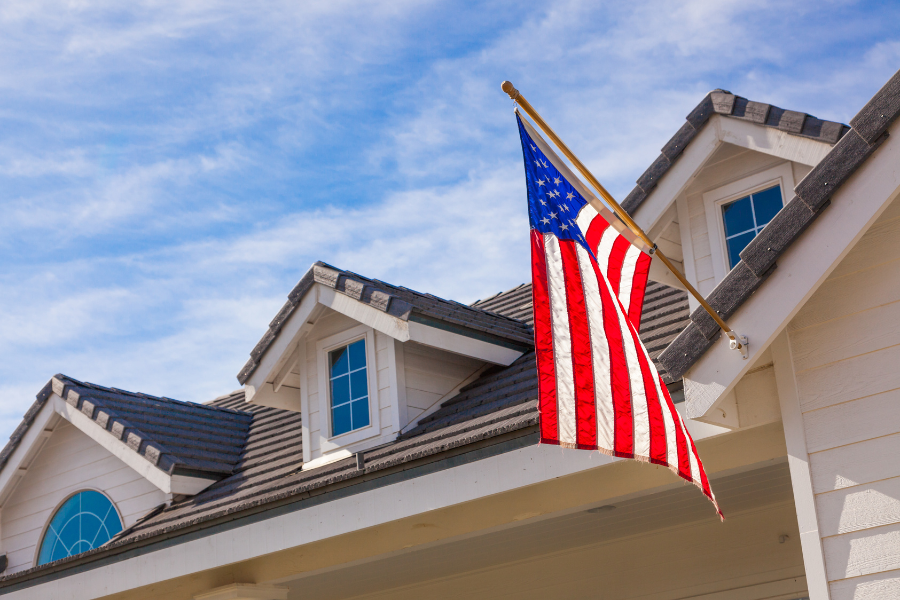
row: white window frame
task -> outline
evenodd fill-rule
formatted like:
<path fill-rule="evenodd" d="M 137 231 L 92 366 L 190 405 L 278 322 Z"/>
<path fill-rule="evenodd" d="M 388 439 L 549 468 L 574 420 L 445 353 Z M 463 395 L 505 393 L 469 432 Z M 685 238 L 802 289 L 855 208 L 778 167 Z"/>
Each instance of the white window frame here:
<path fill-rule="evenodd" d="M 731 202 L 779 184 L 782 194 L 782 202 L 783 206 L 791 199 L 785 195 L 792 193 L 795 187 L 791 162 L 786 162 L 705 192 L 703 198 L 707 220 L 709 242 L 716 285 L 720 282 L 730 270 L 727 252 L 726 238 L 722 213 L 722 206 Z"/>
<path fill-rule="evenodd" d="M 319 340 L 316 344 L 316 355 L 318 366 L 319 412 L 322 423 L 320 429 L 320 450 L 322 455 L 337 449 L 344 448 L 360 441 L 380 435 L 380 410 L 378 394 L 376 357 L 374 329 L 363 324 Z M 332 437 L 330 386 L 328 362 L 329 352 L 359 340 L 365 339 L 366 350 L 369 415 L 369 425 Z"/>

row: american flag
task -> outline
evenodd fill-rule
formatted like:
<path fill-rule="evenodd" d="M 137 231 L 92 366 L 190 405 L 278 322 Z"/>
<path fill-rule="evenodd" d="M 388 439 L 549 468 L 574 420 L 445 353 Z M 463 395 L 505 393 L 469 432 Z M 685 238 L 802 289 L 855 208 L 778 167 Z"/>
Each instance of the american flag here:
<path fill-rule="evenodd" d="M 694 443 L 648 353 L 638 335 L 641 313 L 651 259 L 646 247 L 572 173 L 527 121 L 516 114 L 524 153 L 531 230 L 534 324 L 538 374 L 541 442 L 575 448 L 600 451 L 610 455 L 662 465 L 699 487 L 721 514 Z"/>

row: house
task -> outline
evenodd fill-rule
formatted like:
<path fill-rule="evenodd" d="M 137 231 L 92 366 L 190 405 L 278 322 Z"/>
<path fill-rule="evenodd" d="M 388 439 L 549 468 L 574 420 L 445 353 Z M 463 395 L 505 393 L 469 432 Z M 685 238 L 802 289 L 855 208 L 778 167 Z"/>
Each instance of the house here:
<path fill-rule="evenodd" d="M 663 468 L 585 451 L 538 445 L 537 391 L 528 284 L 466 306 L 317 263 L 305 273 L 237 376 L 242 388 L 202 405 L 104 387 L 56 374 L 42 390 L 0 456 L 0 594 L 19 599 L 156 598 L 178 600 L 471 597 L 750 600 L 900 598 L 900 344 L 900 98 L 900 71 L 845 126 L 716 90 L 704 96 L 623 204 L 750 346 L 746 357 L 734 349 L 668 272 L 653 267 L 640 332 L 689 426 L 727 520 L 721 524 L 706 498 Z"/>

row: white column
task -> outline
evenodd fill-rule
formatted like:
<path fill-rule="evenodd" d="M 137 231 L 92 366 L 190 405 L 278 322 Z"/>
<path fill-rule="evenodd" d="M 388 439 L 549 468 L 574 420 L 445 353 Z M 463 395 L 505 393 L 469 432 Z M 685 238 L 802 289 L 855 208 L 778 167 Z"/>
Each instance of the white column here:
<path fill-rule="evenodd" d="M 801 547 L 805 568 L 810 600 L 830 600 L 830 595 L 818 523 L 805 436 L 803 418 L 800 408 L 788 334 L 784 330 L 771 345 L 777 389 L 780 403 L 796 512 L 799 526 Z"/>

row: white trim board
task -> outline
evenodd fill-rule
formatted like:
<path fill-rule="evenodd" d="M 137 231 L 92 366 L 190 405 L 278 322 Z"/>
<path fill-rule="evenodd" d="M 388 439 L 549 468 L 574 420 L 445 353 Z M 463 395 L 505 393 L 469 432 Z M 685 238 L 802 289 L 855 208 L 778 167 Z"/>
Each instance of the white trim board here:
<path fill-rule="evenodd" d="M 217 479 L 203 478 L 180 475 L 170 475 L 153 465 L 124 442 L 116 438 L 107 431 L 103 429 L 87 416 L 54 393 L 48 400 L 54 410 L 92 440 L 115 456 L 165 493 L 190 495 L 194 495 L 205 489 L 217 481 Z"/>
<path fill-rule="evenodd" d="M 727 337 L 722 336 L 684 375 L 687 414 L 693 418 L 702 418 L 731 390 L 782 330 L 895 198 L 900 194 L 900 126 L 896 121 L 889 129 L 891 135 L 836 192 L 831 204 L 777 261 L 777 267 L 769 278 L 729 319 L 729 325 L 736 331 L 749 337 L 750 360 L 742 360 L 740 353 L 730 350 Z"/>

